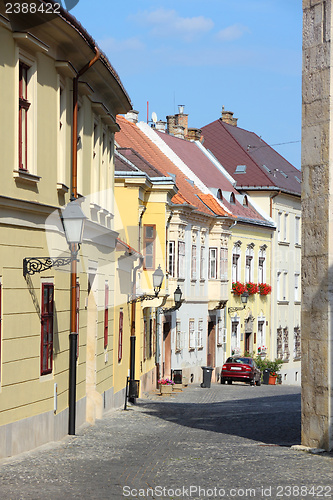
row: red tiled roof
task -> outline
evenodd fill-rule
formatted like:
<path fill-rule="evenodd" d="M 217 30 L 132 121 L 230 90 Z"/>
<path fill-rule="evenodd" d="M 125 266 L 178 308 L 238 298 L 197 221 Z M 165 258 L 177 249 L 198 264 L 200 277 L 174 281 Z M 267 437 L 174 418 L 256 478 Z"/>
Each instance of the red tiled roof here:
<path fill-rule="evenodd" d="M 227 215 L 226 214 L 226 213 L 221 206 L 214 197 L 213 195 L 207 194 L 198 194 L 199 197 L 203 202 L 207 206 L 217 214 L 223 216 Z"/>
<path fill-rule="evenodd" d="M 132 148 L 117 148 L 117 151 L 122 157 L 117 155 L 115 157 L 115 171 L 128 171 L 135 170 L 130 165 L 123 160 L 122 156 L 124 157 L 140 170 L 145 173 L 151 178 L 158 177 L 163 177 L 164 175 L 148 162 L 138 153 Z"/>
<path fill-rule="evenodd" d="M 161 132 L 156 132 L 159 136 L 177 155 L 192 171 L 208 188 L 220 189 L 221 191 L 232 192 L 236 195 L 239 194 L 230 181 L 212 162 L 198 147 L 195 143 Z M 251 206 L 244 206 L 237 200 L 231 205 L 227 199 L 223 198 L 222 203 L 231 214 L 252 219 L 263 220 L 263 217 Z"/>
<path fill-rule="evenodd" d="M 173 198 L 173 202 L 179 204 L 179 202 L 189 204 L 195 207 L 199 211 L 208 215 L 218 215 L 213 210 L 208 208 L 201 200 L 198 195 L 204 194 L 195 186 L 188 182 L 187 178 L 160 150 L 136 125 L 130 122 L 123 117 L 118 115 L 117 121 L 121 129 L 115 136 L 116 142 L 120 147 L 128 148 L 132 148 L 136 151 L 147 161 L 158 170 L 167 176 L 171 174 L 175 176 L 175 181 L 179 191 Z M 224 215 L 230 215 L 226 213 Z"/>
<path fill-rule="evenodd" d="M 247 187 L 278 188 L 282 190 L 300 195 L 301 193 L 301 186 L 299 181 L 301 174 L 298 170 L 259 137 L 254 133 L 223 122 L 219 119 L 203 127 L 202 131 L 204 138 L 204 146 L 209 149 L 228 172 L 234 177 L 237 182 L 237 187 Z M 246 165 L 246 173 L 235 173 L 237 165 Z"/>

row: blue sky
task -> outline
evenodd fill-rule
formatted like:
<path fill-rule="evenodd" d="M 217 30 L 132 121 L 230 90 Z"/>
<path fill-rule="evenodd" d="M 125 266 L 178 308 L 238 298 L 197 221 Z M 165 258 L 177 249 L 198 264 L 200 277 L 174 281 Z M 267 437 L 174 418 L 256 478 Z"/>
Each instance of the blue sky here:
<path fill-rule="evenodd" d="M 296 167 L 300 169 L 301 135 L 301 79 L 302 5 L 300 0 L 204 0 L 95 0 L 80 0 L 71 12 L 95 39 L 118 73 L 142 121 L 147 119 L 147 101 L 149 101 L 149 116 L 154 110 L 158 118 L 165 120 L 166 115 L 176 113 L 178 104 L 185 104 L 185 112 L 189 114 L 189 126 L 201 127 L 221 117 L 222 104 L 237 117 L 239 127 L 255 132 L 269 144 L 291 143 L 273 147 Z"/>

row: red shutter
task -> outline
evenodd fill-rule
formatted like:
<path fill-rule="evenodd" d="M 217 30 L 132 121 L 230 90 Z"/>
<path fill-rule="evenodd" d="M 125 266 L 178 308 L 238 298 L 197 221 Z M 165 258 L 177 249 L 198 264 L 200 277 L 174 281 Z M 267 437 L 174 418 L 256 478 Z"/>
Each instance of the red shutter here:
<path fill-rule="evenodd" d="M 109 299 L 109 288 L 108 283 L 105 283 L 105 305 L 104 324 L 104 347 L 105 349 L 108 345 L 108 319 Z"/>
<path fill-rule="evenodd" d="M 44 283 L 42 286 L 42 301 L 41 324 L 41 375 L 53 372 L 52 371 L 53 355 L 53 326 L 54 304 L 54 285 Z"/>
<path fill-rule="evenodd" d="M 123 311 L 120 311 L 119 318 L 119 335 L 118 354 L 118 361 L 119 363 L 122 359 L 122 352 L 123 334 Z"/>

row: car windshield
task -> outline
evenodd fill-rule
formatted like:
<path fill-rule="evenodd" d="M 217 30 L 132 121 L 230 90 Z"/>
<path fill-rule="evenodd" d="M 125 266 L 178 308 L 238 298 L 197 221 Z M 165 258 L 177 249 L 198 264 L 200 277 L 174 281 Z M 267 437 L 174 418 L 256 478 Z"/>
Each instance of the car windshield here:
<path fill-rule="evenodd" d="M 250 358 L 237 358 L 229 357 L 226 362 L 227 363 L 238 363 L 242 364 L 253 365 L 253 360 Z"/>

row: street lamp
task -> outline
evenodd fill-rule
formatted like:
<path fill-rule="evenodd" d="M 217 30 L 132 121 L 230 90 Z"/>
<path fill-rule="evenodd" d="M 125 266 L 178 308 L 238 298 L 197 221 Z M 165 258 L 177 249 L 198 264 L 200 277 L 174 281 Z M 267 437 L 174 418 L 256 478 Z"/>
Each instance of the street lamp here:
<path fill-rule="evenodd" d="M 157 269 L 154 272 L 152 276 L 153 277 L 153 281 L 154 295 L 150 294 L 145 294 L 138 296 L 132 295 L 132 297 L 129 301 L 129 303 L 133 303 L 142 301 L 147 300 L 152 300 L 158 297 L 162 284 L 164 278 L 164 274 L 162 270 L 160 264 Z"/>
<path fill-rule="evenodd" d="M 246 291 L 245 290 L 241 296 L 241 301 L 243 305 L 244 303 L 243 307 L 229 307 L 228 309 L 228 313 L 234 312 L 236 311 L 245 309 L 249 295 L 250 294 Z"/>
<path fill-rule="evenodd" d="M 83 239 L 83 231 L 85 219 L 87 219 L 77 201 L 71 201 L 62 212 L 61 217 L 67 241 L 69 245 L 71 253 L 71 300 L 70 317 L 69 354 L 70 354 L 69 365 L 69 435 L 75 435 L 76 398 L 76 375 L 77 353 L 77 339 L 78 335 L 76 317 L 76 292 L 77 270 L 77 254 Z"/>
<path fill-rule="evenodd" d="M 162 308 L 163 313 L 167 313 L 172 312 L 179 309 L 181 306 L 183 302 L 182 297 L 182 292 L 179 286 L 180 285 L 178 285 L 174 293 L 174 299 L 175 305 L 169 308 Z"/>

